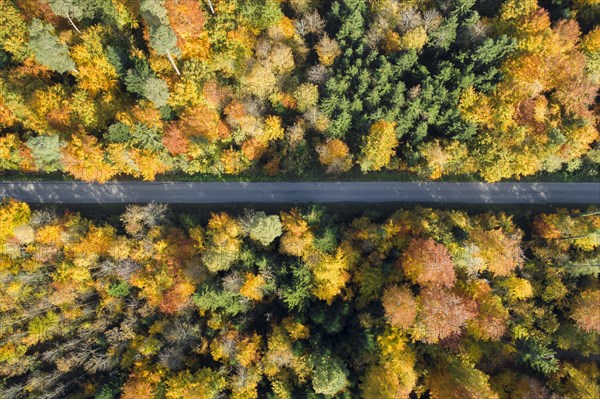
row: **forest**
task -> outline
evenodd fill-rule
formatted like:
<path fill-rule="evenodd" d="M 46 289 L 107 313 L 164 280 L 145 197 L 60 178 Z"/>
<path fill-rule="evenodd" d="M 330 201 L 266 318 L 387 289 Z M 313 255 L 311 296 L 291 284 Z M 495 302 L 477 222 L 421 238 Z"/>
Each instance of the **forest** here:
<path fill-rule="evenodd" d="M 75 211 L 29 205 L 8 198 L 0 204 L 0 398 L 191 399 L 241 398 L 488 399 L 596 399 L 600 390 L 600 371 L 596 360 L 600 350 L 600 289 L 597 270 L 600 259 L 600 213 L 597 209 L 477 213 L 416 207 L 383 214 L 367 211 L 352 218 L 316 205 L 267 213 L 263 211 L 215 212 L 203 217 L 195 212 L 174 212 L 162 204 L 129 205 L 120 216 L 92 220 Z"/>
<path fill-rule="evenodd" d="M 423 180 L 464 175 L 491 182 L 555 172 L 598 176 L 600 163 L 598 140 L 598 89 L 600 82 L 600 2 L 594 0 L 223 0 L 0 0 L 0 172 L 23 175 L 54 173 L 81 180 L 102 182 L 119 178 L 153 180 L 167 174 L 172 177 L 199 176 L 278 177 L 300 179 L 320 176 L 388 172 L 396 176 L 404 172 Z"/>

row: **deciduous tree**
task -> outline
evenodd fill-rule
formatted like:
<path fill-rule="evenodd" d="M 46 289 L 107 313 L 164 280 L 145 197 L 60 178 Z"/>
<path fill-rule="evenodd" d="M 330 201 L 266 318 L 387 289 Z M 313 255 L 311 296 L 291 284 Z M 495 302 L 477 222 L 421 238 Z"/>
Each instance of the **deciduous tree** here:
<path fill-rule="evenodd" d="M 206 246 L 207 250 L 203 253 L 202 258 L 207 268 L 212 272 L 217 272 L 223 270 L 227 270 L 238 257 L 240 249 L 242 243 L 239 237 L 241 233 L 241 228 L 238 222 L 225 213 L 211 214 L 206 233 L 207 241 Z"/>
<path fill-rule="evenodd" d="M 407 288 L 402 288 L 396 285 L 393 285 L 386 288 L 384 291 L 382 299 L 382 304 L 384 308 L 386 318 L 392 326 L 402 329 L 407 329 L 411 327 L 415 320 L 417 315 L 417 303 L 411 291 Z"/>
<path fill-rule="evenodd" d="M 459 333 L 467 321 L 473 318 L 477 315 L 476 307 L 474 303 L 451 292 L 444 290 L 432 288 L 427 288 L 422 291 L 418 297 L 418 301 L 420 305 L 417 318 L 417 329 L 423 333 L 419 338 L 427 343 L 436 343 L 441 339 L 447 338 L 453 334 Z"/>
<path fill-rule="evenodd" d="M 251 218 L 249 222 L 249 230 L 248 228 L 249 237 L 254 240 L 265 246 L 269 245 L 273 241 L 282 234 L 282 226 L 279 217 L 275 215 L 266 216 L 265 212 L 256 212 Z"/>
<path fill-rule="evenodd" d="M 352 157 L 349 153 L 349 148 L 344 142 L 338 139 L 331 139 L 317 146 L 316 150 L 319 155 L 319 160 L 323 165 L 327 166 L 327 173 L 334 174 L 342 173 L 348 171 L 352 166 Z"/>
<path fill-rule="evenodd" d="M 312 245 L 314 237 L 313 233 L 310 230 L 307 222 L 302 217 L 297 210 L 292 210 L 290 213 L 281 213 L 281 220 L 283 227 L 284 233 L 280 241 L 280 252 L 286 254 L 296 256 L 301 256 L 305 254 Z"/>
<path fill-rule="evenodd" d="M 50 24 L 47 24 L 37 19 L 33 19 L 29 27 L 30 47 L 35 56 L 36 61 L 50 69 L 60 73 L 71 71 L 76 72 L 74 62 L 69 54 L 68 47 L 55 35 L 54 30 Z"/>
<path fill-rule="evenodd" d="M 347 370 L 344 364 L 337 358 L 327 354 L 325 355 L 316 355 L 316 356 L 312 379 L 312 385 L 315 392 L 317 393 L 331 396 L 336 394 L 346 387 L 349 383 L 347 376 Z"/>
<path fill-rule="evenodd" d="M 7 52 L 11 54 L 19 60 L 26 58 L 30 50 L 27 44 L 27 37 L 28 31 L 25 18 L 24 17 L 19 10 L 12 2 L 4 1 L 0 4 L 0 43 L 2 43 L 2 48 Z"/>
<path fill-rule="evenodd" d="M 166 0 L 165 5 L 170 23 L 177 36 L 177 47 L 181 49 L 183 58 L 193 58 L 201 60 L 208 60 L 210 53 L 210 45 L 208 33 L 204 26 L 206 21 L 206 18 L 200 6 L 200 3 L 194 0 Z"/>
<path fill-rule="evenodd" d="M 600 334 L 600 315 L 598 311 L 600 304 L 600 290 L 587 290 L 582 292 L 579 297 L 575 299 L 575 303 L 573 308 L 573 312 L 571 316 L 577 323 L 579 327 L 586 331 L 594 331 Z"/>
<path fill-rule="evenodd" d="M 394 153 L 395 148 L 399 145 L 394 129 L 396 124 L 380 120 L 372 125 L 369 132 L 365 137 L 362 147 L 362 152 L 361 157 L 357 160 L 363 172 L 373 171 L 377 171 L 388 165 Z"/>
<path fill-rule="evenodd" d="M 523 265 L 523 254 L 519 244 L 519 240 L 517 236 L 512 237 L 505 233 L 501 229 L 487 230 L 478 229 L 470 233 L 469 237 L 479 249 L 479 255 L 483 258 L 484 262 L 485 268 L 495 275 L 500 276 L 505 276 L 510 274 L 514 269 Z"/>
<path fill-rule="evenodd" d="M 72 50 L 72 55 L 74 60 L 78 67 L 78 72 L 77 77 L 80 87 L 85 90 L 92 96 L 94 96 L 101 92 L 107 93 L 114 90 L 118 76 L 117 71 L 105 54 L 104 49 L 106 45 L 105 40 L 106 30 L 99 26 L 92 26 L 84 31 L 81 35 L 81 43 L 75 46 Z"/>
<path fill-rule="evenodd" d="M 499 397 L 492 389 L 489 383 L 489 376 L 472 365 L 458 359 L 453 359 L 436 366 L 430 372 L 426 380 L 426 384 L 429 388 L 432 399 L 441 399 L 445 398 L 460 399 L 464 398 L 477 399 L 498 399 Z"/>
<path fill-rule="evenodd" d="M 167 386 L 165 396 L 169 399 L 189 399 L 193 398 L 204 399 L 214 399 L 218 397 L 220 393 L 224 390 L 227 384 L 225 378 L 209 368 L 203 368 L 193 373 L 188 370 L 182 371 L 171 377 L 165 382 Z"/>
<path fill-rule="evenodd" d="M 73 137 L 62 150 L 61 162 L 65 170 L 76 178 L 89 181 L 105 182 L 115 175 L 118 171 L 110 164 L 105 160 L 104 151 L 99 146 L 95 137 L 87 135 Z"/>
<path fill-rule="evenodd" d="M 336 58 L 341 54 L 341 50 L 336 40 L 332 39 L 326 35 L 321 38 L 321 39 L 316 46 L 316 51 L 319 57 L 319 60 L 323 65 L 328 66 L 332 65 Z"/>
<path fill-rule="evenodd" d="M 402 255 L 400 263 L 405 274 L 410 280 L 423 286 L 442 287 L 449 288 L 453 286 L 456 280 L 456 275 L 454 269 L 454 265 L 449 252 L 445 245 L 438 243 L 431 239 L 412 239 Z"/>

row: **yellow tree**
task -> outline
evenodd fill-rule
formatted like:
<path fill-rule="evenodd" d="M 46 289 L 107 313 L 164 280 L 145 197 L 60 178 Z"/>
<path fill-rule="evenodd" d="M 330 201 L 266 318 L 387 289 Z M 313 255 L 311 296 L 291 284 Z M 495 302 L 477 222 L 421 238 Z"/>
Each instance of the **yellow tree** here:
<path fill-rule="evenodd" d="M 277 116 L 270 115 L 265 118 L 265 127 L 263 133 L 263 139 L 268 142 L 269 141 L 283 139 L 284 135 L 284 130 L 282 124 L 281 118 Z"/>
<path fill-rule="evenodd" d="M 249 162 L 247 158 L 245 158 L 243 152 L 238 150 L 232 149 L 227 149 L 222 152 L 219 160 L 220 164 L 220 169 L 223 173 L 228 174 L 235 175 L 240 173 L 249 167 Z"/>
<path fill-rule="evenodd" d="M 231 399 L 257 399 L 259 396 L 257 388 L 259 383 L 262 381 L 263 377 L 261 370 L 259 366 L 254 366 L 250 367 L 241 367 L 237 368 L 236 373 L 231 376 L 229 380 L 229 385 L 232 390 Z"/>
<path fill-rule="evenodd" d="M 430 179 L 438 179 L 443 175 L 455 173 L 472 173 L 474 169 L 473 161 L 469 158 L 468 148 L 465 144 L 458 141 L 442 142 L 437 140 L 427 142 L 420 146 L 419 151 L 423 159 L 424 164 L 421 164 L 419 168 L 415 170 L 417 173 L 425 171 Z"/>
<path fill-rule="evenodd" d="M 28 38 L 28 31 L 25 18 L 21 13 L 18 8 L 13 5 L 13 2 L 3 1 L 0 4 L 0 42 L 4 50 L 16 57 L 20 61 L 24 60 L 29 55 L 30 51 L 27 44 Z"/>
<path fill-rule="evenodd" d="M 56 134 L 64 134 L 65 131 L 72 131 L 73 123 L 72 118 L 73 106 L 68 97 L 65 87 L 58 84 L 57 84 L 38 89 L 34 91 L 29 98 L 30 105 L 32 112 L 22 115 L 29 127 L 37 131 L 43 131 Z"/>
<path fill-rule="evenodd" d="M 301 112 L 305 112 L 311 107 L 315 106 L 317 103 L 319 95 L 318 88 L 316 85 L 309 83 L 302 84 L 295 90 L 294 95 L 297 105 L 297 109 Z"/>
<path fill-rule="evenodd" d="M 194 58 L 200 60 L 208 60 L 210 55 L 210 43 L 208 33 L 204 27 L 206 19 L 198 1 L 192 0 L 166 0 L 165 5 L 170 24 L 174 31 L 177 37 L 177 45 L 181 50 L 183 58 Z"/>
<path fill-rule="evenodd" d="M 267 349 L 263 358 L 262 362 L 264 373 L 271 382 L 275 389 L 285 391 L 286 380 L 306 382 L 311 372 L 307 356 L 294 351 L 294 343 L 289 335 L 281 325 L 274 325 L 267 339 Z"/>
<path fill-rule="evenodd" d="M 342 140 L 336 139 L 329 139 L 325 143 L 317 145 L 316 150 L 319 155 L 319 162 L 327 167 L 326 172 L 329 174 L 336 174 L 348 171 L 352 166 L 352 155 L 349 154 L 349 148 Z"/>
<path fill-rule="evenodd" d="M 262 351 L 262 337 L 256 333 L 253 333 L 252 335 L 244 337 L 239 340 L 238 350 L 235 357 L 237 362 L 242 366 L 247 368 L 252 366 L 258 364 L 260 360 Z"/>
<path fill-rule="evenodd" d="M 341 50 L 339 44 L 333 39 L 325 35 L 320 40 L 315 47 L 320 61 L 323 65 L 328 66 L 332 65 L 336 58 L 341 54 Z"/>
<path fill-rule="evenodd" d="M 416 384 L 417 380 L 417 375 L 414 369 L 416 361 L 415 353 L 407 347 L 403 333 L 399 330 L 388 327 L 377 339 L 378 344 L 380 351 L 380 360 L 377 364 L 373 364 L 367 369 L 360 387 L 362 397 L 366 399 L 387 399 L 408 398 Z"/>
<path fill-rule="evenodd" d="M 596 27 L 586 34 L 583 38 L 581 44 L 582 49 L 587 58 L 587 63 L 586 67 L 589 75 L 596 84 L 600 83 L 600 27 Z"/>
<path fill-rule="evenodd" d="M 479 255 L 483 259 L 485 268 L 497 276 L 507 276 L 516 268 L 522 266 L 524 261 L 522 250 L 520 247 L 520 237 L 516 235 L 510 236 L 500 229 L 488 230 L 476 229 L 469 234 L 469 239 L 476 245 L 479 250 Z"/>
<path fill-rule="evenodd" d="M 20 168 L 21 160 L 20 152 L 21 142 L 18 137 L 18 136 L 12 133 L 10 133 L 0 138 L 0 170 L 17 170 Z"/>
<path fill-rule="evenodd" d="M 307 256 L 307 263 L 313 274 L 315 286 L 314 293 L 317 298 L 324 300 L 330 305 L 335 296 L 339 295 L 350 279 L 350 275 L 349 271 L 353 258 L 352 249 L 349 243 L 346 242 L 338 248 L 334 256 L 326 254 L 311 254 Z"/>
<path fill-rule="evenodd" d="M 71 54 L 77 66 L 78 73 L 76 76 L 80 87 L 94 96 L 101 92 L 107 93 L 114 89 L 118 78 L 117 73 L 114 67 L 108 60 L 104 53 L 105 44 L 103 42 L 103 37 L 105 34 L 105 29 L 99 25 L 94 25 L 83 32 L 80 37 L 82 42 L 72 48 Z"/>
<path fill-rule="evenodd" d="M 243 285 L 240 289 L 240 294 L 245 297 L 256 301 L 260 301 L 264 296 L 264 292 L 263 287 L 265 286 L 266 282 L 263 277 L 259 274 L 246 273 L 246 280 Z"/>
<path fill-rule="evenodd" d="M 394 129 L 396 124 L 381 120 L 374 123 L 371 127 L 369 132 L 365 137 L 361 152 L 361 156 L 358 160 L 360 167 L 363 172 L 373 171 L 377 171 L 388 165 L 392 157 L 395 153 L 395 149 L 398 145 L 398 140 Z"/>
<path fill-rule="evenodd" d="M 304 256 L 313 244 L 314 235 L 310 230 L 307 222 L 302 217 L 297 209 L 292 209 L 289 213 L 281 212 L 281 220 L 284 232 L 280 239 L 280 252 L 284 254 L 296 256 Z"/>
<path fill-rule="evenodd" d="M 171 167 L 163 158 L 160 154 L 147 149 L 137 150 L 138 149 L 131 151 L 131 159 L 137 167 L 137 175 L 143 177 L 144 180 L 150 181 L 154 180 L 156 175 L 158 174 L 167 172 Z"/>
<path fill-rule="evenodd" d="M 206 249 L 202 256 L 204 262 L 209 271 L 214 272 L 228 269 L 237 258 L 238 258 L 242 242 L 240 236 L 242 232 L 241 227 L 238 222 L 226 213 L 211 214 L 206 231 Z"/>
<path fill-rule="evenodd" d="M 247 75 L 243 79 L 244 88 L 248 93 L 256 96 L 262 99 L 266 98 L 275 91 L 278 83 L 277 77 L 270 67 L 264 63 L 257 63 L 252 67 Z"/>
<path fill-rule="evenodd" d="M 3 244 L 6 239 L 12 236 L 14 231 L 17 226 L 25 224 L 29 222 L 30 214 L 30 208 L 26 203 L 17 201 L 13 199 L 8 199 L 0 203 L 0 245 Z"/>
<path fill-rule="evenodd" d="M 166 388 L 165 397 L 168 399 L 213 399 L 217 398 L 227 385 L 225 377 L 209 368 L 202 368 L 192 373 L 188 370 L 182 371 L 172 376 L 166 380 Z"/>
<path fill-rule="evenodd" d="M 369 367 L 365 373 L 360 387 L 362 398 L 367 399 L 407 399 L 413 388 L 404 386 L 394 372 L 389 368 L 387 364 L 377 364 Z"/>
<path fill-rule="evenodd" d="M 459 108 L 466 120 L 480 125 L 481 131 L 474 141 L 471 152 L 484 179 L 494 181 L 508 177 L 534 174 L 540 170 L 555 171 L 565 163 L 584 155 L 598 136 L 591 109 L 598 89 L 598 83 L 591 74 L 586 73 L 586 59 L 579 46 L 580 31 L 574 19 L 560 21 L 553 26 L 547 11 L 539 7 L 535 0 L 511 0 L 503 3 L 496 24 L 499 31 L 516 39 L 517 47 L 504 62 L 501 68 L 504 78 L 496 87 L 494 91 L 485 96 L 470 89 L 463 94 Z"/>
<path fill-rule="evenodd" d="M 62 150 L 62 163 L 66 172 L 81 180 L 90 181 L 104 182 L 108 180 L 118 172 L 115 167 L 106 161 L 104 152 L 97 143 L 97 138 L 87 135 L 73 136 L 71 140 Z"/>

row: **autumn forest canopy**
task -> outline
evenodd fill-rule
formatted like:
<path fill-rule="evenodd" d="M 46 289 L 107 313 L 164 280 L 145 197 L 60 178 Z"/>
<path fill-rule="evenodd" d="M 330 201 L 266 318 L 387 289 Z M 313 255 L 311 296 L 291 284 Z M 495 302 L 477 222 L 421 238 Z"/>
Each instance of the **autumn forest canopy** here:
<path fill-rule="evenodd" d="M 600 77 L 600 4 L 595 0 L 425 0 L 206 0 L 0 0 L 0 171 L 57 172 L 82 180 L 104 181 L 122 176 L 152 180 L 160 174 L 218 176 L 226 175 L 306 177 L 310 173 L 319 175 L 382 171 L 412 173 L 420 178 L 435 179 L 450 175 L 472 175 L 491 182 L 554 171 L 596 173 L 600 162 L 597 118 Z"/>
<path fill-rule="evenodd" d="M 362 206 L 269 205 L 271 211 L 211 206 L 209 214 L 192 206 L 143 205 L 79 207 L 82 212 L 0 198 L 0 399 L 599 399 L 600 391 L 600 214 L 598 207 L 503 210 L 480 207 L 467 210 Z M 0 0 L 0 176 L 27 180 L 40 177 L 103 182 L 114 179 L 289 180 L 402 178 L 500 181 L 532 176 L 538 180 L 557 172 L 565 178 L 600 178 L 599 112 L 600 62 L 600 1 L 589 0 Z"/>
<path fill-rule="evenodd" d="M 595 399 L 599 391 L 600 370 L 592 358 L 600 352 L 600 289 L 597 278 L 600 259 L 600 216 L 597 211 L 557 210 L 552 213 L 510 215 L 505 213 L 468 214 L 462 211 L 416 208 L 379 216 L 370 211 L 351 219 L 316 205 L 273 214 L 248 210 L 235 215 L 215 211 L 205 221 L 195 213 L 174 213 L 163 204 L 130 205 L 121 216 L 97 223 L 75 212 L 31 208 L 11 199 L 0 206 L 0 325 L 0 398 L 188 399 L 219 398 L 339 398 L 390 399 L 411 398 L 452 399 L 572 398 Z"/>

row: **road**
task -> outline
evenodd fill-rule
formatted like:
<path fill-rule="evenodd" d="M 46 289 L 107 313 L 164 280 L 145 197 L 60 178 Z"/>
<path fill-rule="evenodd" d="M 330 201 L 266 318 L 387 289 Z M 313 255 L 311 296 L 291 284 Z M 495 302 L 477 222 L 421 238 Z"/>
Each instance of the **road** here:
<path fill-rule="evenodd" d="M 494 184 L 478 183 L 424 182 L 304 182 L 300 183 L 278 182 L 274 183 L 218 182 L 113 182 L 101 184 L 78 182 L 0 182 L 0 197 L 10 197 L 30 203 L 66 204 L 121 203 L 147 203 L 153 201 L 163 203 L 357 203 L 383 203 L 387 202 L 410 203 L 485 204 L 600 204 L 600 183 L 498 183 Z"/>

